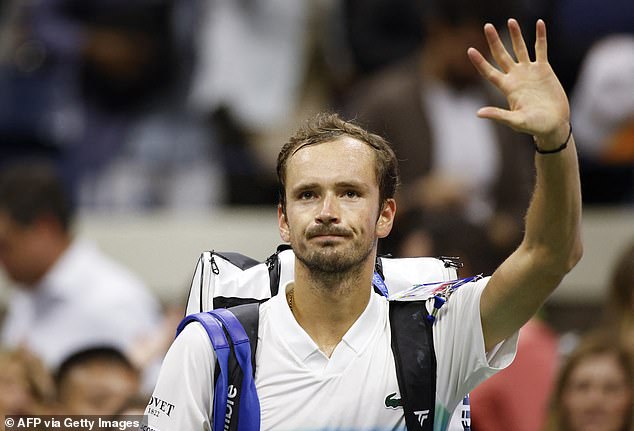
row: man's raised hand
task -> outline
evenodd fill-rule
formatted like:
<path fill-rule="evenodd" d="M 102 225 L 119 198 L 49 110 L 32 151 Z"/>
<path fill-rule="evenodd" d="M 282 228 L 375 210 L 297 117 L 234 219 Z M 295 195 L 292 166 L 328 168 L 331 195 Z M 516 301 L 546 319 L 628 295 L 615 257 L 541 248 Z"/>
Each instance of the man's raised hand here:
<path fill-rule="evenodd" d="M 547 58 L 547 43 L 545 23 L 541 20 L 536 21 L 535 61 L 531 60 L 518 23 L 515 19 L 508 19 L 508 27 L 515 56 L 514 59 L 503 44 L 494 26 L 488 23 L 484 27 L 484 33 L 492 56 L 499 69 L 495 67 L 475 48 L 469 48 L 467 53 L 471 61 L 480 74 L 499 89 L 507 99 L 509 107 L 505 109 L 490 106 L 481 108 L 477 113 L 480 117 L 495 120 L 507 125 L 515 130 L 533 135 L 538 142 L 539 147 L 543 150 L 555 149 L 565 141 L 569 131 L 569 121 L 570 115 L 568 99 Z"/>

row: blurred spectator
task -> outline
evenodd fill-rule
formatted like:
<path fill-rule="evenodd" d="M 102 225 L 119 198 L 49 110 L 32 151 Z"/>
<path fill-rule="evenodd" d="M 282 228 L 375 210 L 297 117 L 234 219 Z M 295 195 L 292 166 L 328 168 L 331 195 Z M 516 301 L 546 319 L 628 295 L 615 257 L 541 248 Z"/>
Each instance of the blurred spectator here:
<path fill-rule="evenodd" d="M 583 193 L 585 203 L 615 204 L 620 203 L 634 203 L 634 33 L 608 36 L 595 43 L 584 58 L 577 82 L 571 95 L 572 122 L 575 128 L 575 138 L 579 148 L 581 165 Z"/>
<path fill-rule="evenodd" d="M 18 349 L 12 350 L 0 349 L 0 417 L 7 415 L 21 415 L 50 414 L 55 395 L 55 390 L 52 377 L 49 371 L 39 359 L 27 351 Z"/>
<path fill-rule="evenodd" d="M 274 175 L 275 157 L 284 140 L 304 117 L 322 110 L 328 102 L 328 76 L 319 51 L 324 28 L 329 29 L 329 12 L 336 1 L 328 0 L 296 1 L 292 0 L 244 0 L 232 1 L 208 0 L 198 3 L 198 19 L 195 26 L 196 62 L 188 102 L 197 112 L 208 117 L 223 146 L 222 158 L 226 171 L 227 202 L 231 204 L 269 204 L 276 198 L 276 183 Z"/>
<path fill-rule="evenodd" d="M 18 157 L 36 152 L 50 156 L 62 164 L 67 181 L 74 186 L 80 206 L 103 209 L 132 210 L 162 207 L 187 208 L 208 208 L 223 200 L 223 173 L 217 157 L 214 137 L 205 121 L 186 109 L 186 93 L 193 62 L 192 15 L 191 1 L 149 0 L 130 2 L 119 0 L 31 0 L 14 7 L 12 31 L 14 42 L 0 76 L 0 106 L 0 131 L 9 157 Z"/>
<path fill-rule="evenodd" d="M 230 2 L 213 0 L 202 3 L 197 32 L 198 62 L 190 95 L 191 103 L 203 111 L 212 112 L 219 107 L 226 106 L 239 123 L 249 130 L 266 129 L 280 123 L 290 114 L 296 102 L 297 92 L 305 72 L 306 62 L 304 46 L 307 36 L 307 26 L 309 2 L 263 0 L 259 1 L 242 0 Z"/>
<path fill-rule="evenodd" d="M 463 215 L 471 222 L 481 227 L 501 258 L 509 253 L 519 242 L 524 212 L 527 206 L 532 183 L 532 165 L 533 149 L 528 136 L 519 135 L 500 125 L 477 118 L 476 111 L 482 106 L 499 104 L 494 89 L 486 85 L 468 60 L 466 49 L 471 46 L 481 49 L 485 42 L 481 29 L 485 19 L 493 19 L 505 13 L 498 3 L 455 0 L 425 2 L 424 19 L 425 37 L 416 55 L 384 70 L 360 85 L 351 94 L 346 109 L 348 115 L 367 125 L 371 130 L 387 137 L 399 158 L 405 199 L 396 220 L 396 232 L 403 217 L 412 208 L 419 207 L 427 211 L 450 210 Z"/>
<path fill-rule="evenodd" d="M 521 328 L 517 353 L 512 365 L 497 374 L 477 387 L 471 394 L 471 414 L 473 429 L 479 431 L 497 431 L 501 430 L 524 431 L 541 431 L 545 423 L 547 409 L 557 371 L 559 359 L 557 334 L 539 317 L 534 317 Z"/>
<path fill-rule="evenodd" d="M 593 334 L 585 337 L 565 361 L 561 369 L 555 386 L 545 431 L 632 431 L 632 404 L 634 377 L 632 359 L 621 345 L 607 334 Z"/>
<path fill-rule="evenodd" d="M 9 301 L 7 315 L 2 328 L 1 344 L 11 347 L 22 346 L 35 353 L 51 368 L 55 369 L 63 358 L 75 351 L 96 343 L 110 344 L 125 350 L 130 349 L 144 336 L 151 333 L 160 322 L 160 305 L 139 279 L 128 270 L 105 255 L 89 242 L 75 237 L 72 231 L 73 207 L 54 169 L 42 162 L 5 167 L 0 174 L 0 264 L 17 287 Z"/>
<path fill-rule="evenodd" d="M 137 396 L 139 392 L 140 378 L 139 371 L 132 365 L 121 351 L 107 346 L 98 346 L 79 351 L 66 358 L 59 367 L 55 377 L 58 396 L 58 409 L 60 414 L 71 415 L 96 415 L 107 416 L 117 414 L 131 398 Z"/>
<path fill-rule="evenodd" d="M 548 400 L 551 396 L 556 376 L 557 366 L 561 355 L 565 356 L 579 346 L 580 338 L 577 331 L 566 333 L 560 337 L 537 316 L 531 320 L 522 328 L 516 358 L 511 366 L 476 388 L 471 394 L 472 407 L 471 414 L 474 429 L 480 431 L 508 429 L 515 431 L 542 430 L 546 422 Z M 622 348 L 629 351 L 630 357 L 634 359 L 634 242 L 630 242 L 619 255 L 612 270 L 604 313 L 604 321 L 602 325 L 597 325 L 597 320 L 589 317 L 595 330 L 600 329 L 605 338 L 621 344 Z M 560 430 L 572 429 L 576 431 L 584 428 L 571 427 Z"/>
<path fill-rule="evenodd" d="M 634 238 L 620 254 L 614 266 L 609 286 L 607 306 L 605 310 L 606 326 L 612 337 L 616 337 L 620 339 L 624 346 L 629 349 L 633 357 L 634 355 Z"/>

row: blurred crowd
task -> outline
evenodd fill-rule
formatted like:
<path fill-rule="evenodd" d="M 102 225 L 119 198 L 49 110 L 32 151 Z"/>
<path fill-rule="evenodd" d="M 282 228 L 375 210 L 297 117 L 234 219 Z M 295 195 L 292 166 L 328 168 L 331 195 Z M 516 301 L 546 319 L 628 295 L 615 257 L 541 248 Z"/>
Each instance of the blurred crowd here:
<path fill-rule="evenodd" d="M 338 111 L 387 136 L 401 157 L 405 186 L 416 186 L 418 202 L 411 206 L 433 207 L 463 205 L 468 221 L 478 224 L 490 219 L 489 234 L 502 242 L 523 210 L 531 176 L 523 162 L 530 149 L 512 141 L 523 141 L 472 115 L 475 108 L 499 97 L 483 84 L 466 58 L 466 46 L 482 46 L 481 25 L 488 20 L 500 26 L 509 15 L 528 23 L 542 16 L 549 24 L 550 58 L 572 100 L 575 131 L 584 163 L 584 195 L 588 202 L 632 203 L 632 133 L 633 7 L 628 0 L 539 1 L 516 0 L 505 2 L 458 0 L 367 0 L 259 1 L 183 0 L 4 0 L 0 1 L 0 161 L 41 155 L 59 164 L 82 209 L 137 211 L 165 208 L 205 209 L 224 205 L 270 204 L 276 196 L 272 165 L 285 138 L 305 117 L 322 110 Z M 482 162 L 468 166 L 469 183 L 459 176 L 473 155 Z M 524 190 L 515 196 L 503 187 L 511 181 Z M 456 151 L 456 142 L 467 142 L 462 151 Z"/>
<path fill-rule="evenodd" d="M 208 210 L 227 206 L 270 205 L 276 201 L 275 159 L 285 140 L 302 120 L 320 111 L 335 111 L 386 137 L 399 157 L 402 179 L 398 215 L 392 235 L 380 244 L 380 251 L 398 257 L 422 255 L 462 256 L 462 274 L 489 273 L 518 245 L 533 179 L 532 140 L 474 116 L 478 107 L 500 103 L 499 95 L 482 80 L 467 59 L 466 48 L 483 46 L 482 25 L 490 21 L 503 31 L 506 18 L 517 17 L 528 29 L 538 16 L 546 20 L 549 33 L 549 58 L 570 98 L 573 126 L 580 157 L 584 205 L 632 206 L 634 202 L 634 2 L 623 0 L 518 0 L 503 2 L 481 0 L 0 0 L 0 264 L 16 287 L 1 327 L 0 414 L 42 412 L 112 414 L 143 404 L 182 311 L 178 305 L 160 304 L 140 279 L 72 231 L 75 211 L 142 213 L 157 210 Z M 634 244 L 615 265 L 604 313 L 606 317 L 563 350 L 560 335 L 538 315 L 525 326 L 516 364 L 473 392 L 473 430 L 585 430 L 626 431 L 632 428 L 632 358 L 634 342 Z M 605 428 L 586 425 L 608 423 Z"/>

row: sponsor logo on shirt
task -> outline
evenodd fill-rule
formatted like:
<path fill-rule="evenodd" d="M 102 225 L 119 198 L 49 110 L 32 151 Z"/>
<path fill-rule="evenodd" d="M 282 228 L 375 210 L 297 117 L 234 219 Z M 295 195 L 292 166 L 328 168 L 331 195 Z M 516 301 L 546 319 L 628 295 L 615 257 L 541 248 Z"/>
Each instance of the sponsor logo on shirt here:
<path fill-rule="evenodd" d="M 403 406 L 403 403 L 401 398 L 400 397 L 396 397 L 397 393 L 395 392 L 393 393 L 388 395 L 385 399 L 385 407 L 387 408 L 396 409 Z"/>
<path fill-rule="evenodd" d="M 148 414 L 152 414 L 156 417 L 160 417 L 161 414 L 166 414 L 169 418 L 175 407 L 175 405 L 154 396 L 152 396 L 147 406 L 146 411 Z"/>

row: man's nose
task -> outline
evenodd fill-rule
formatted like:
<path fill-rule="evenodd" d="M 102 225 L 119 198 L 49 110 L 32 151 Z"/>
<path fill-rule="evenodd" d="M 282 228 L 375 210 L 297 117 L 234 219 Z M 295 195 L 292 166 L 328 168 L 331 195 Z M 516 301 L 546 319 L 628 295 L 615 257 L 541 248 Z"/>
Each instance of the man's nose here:
<path fill-rule="evenodd" d="M 315 220 L 319 223 L 328 224 L 337 223 L 339 220 L 339 211 L 337 198 L 333 193 L 329 193 L 324 196 L 318 213 Z"/>

